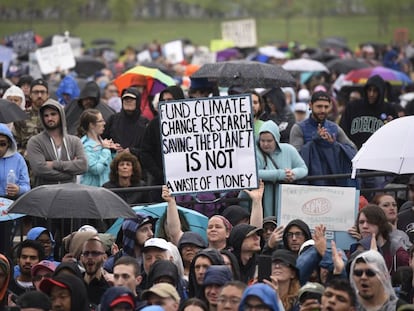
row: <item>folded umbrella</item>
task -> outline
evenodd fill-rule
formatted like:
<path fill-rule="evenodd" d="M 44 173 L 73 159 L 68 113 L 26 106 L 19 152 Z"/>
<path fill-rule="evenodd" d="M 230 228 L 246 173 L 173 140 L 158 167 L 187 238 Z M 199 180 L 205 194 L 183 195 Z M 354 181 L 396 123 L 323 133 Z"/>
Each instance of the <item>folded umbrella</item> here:
<path fill-rule="evenodd" d="M 12 102 L 8 100 L 4 99 L 0 99 L 0 123 L 8 123 L 23 120 L 27 120 L 28 116 L 22 109 Z"/>

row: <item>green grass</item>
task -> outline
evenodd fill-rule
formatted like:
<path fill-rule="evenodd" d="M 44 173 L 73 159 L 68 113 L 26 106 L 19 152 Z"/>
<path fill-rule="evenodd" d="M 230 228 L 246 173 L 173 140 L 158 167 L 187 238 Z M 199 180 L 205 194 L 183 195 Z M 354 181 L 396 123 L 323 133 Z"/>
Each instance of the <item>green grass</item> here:
<path fill-rule="evenodd" d="M 353 49 L 359 43 L 368 41 L 386 43 L 392 42 L 395 28 L 405 27 L 410 30 L 414 30 L 414 19 L 406 17 L 402 21 L 398 21 L 396 17 L 390 17 L 389 33 L 382 36 L 377 36 L 377 22 L 375 17 L 369 16 L 358 16 L 354 17 L 327 17 L 323 19 L 323 32 L 320 37 L 317 33 L 316 19 L 310 20 L 306 18 L 296 18 L 291 21 L 288 39 L 287 35 L 285 21 L 281 19 L 257 19 L 257 28 L 259 45 L 277 41 L 295 40 L 310 46 L 315 46 L 319 39 L 329 36 L 341 36 L 347 38 L 349 46 Z M 142 44 L 156 40 L 162 43 L 181 38 L 191 39 L 195 44 L 208 45 L 211 39 L 217 39 L 221 37 L 220 20 L 143 20 L 141 21 L 131 22 L 122 27 L 112 22 L 83 22 L 74 29 L 68 29 L 74 35 L 80 36 L 84 40 L 86 47 L 90 47 L 90 42 L 97 38 L 112 38 L 117 42 L 116 49 L 120 50 L 129 45 L 136 47 Z M 32 26 L 27 22 L 15 23 L 0 21 L 0 36 L 3 37 L 14 32 L 32 29 L 37 33 L 44 37 L 58 33 L 67 29 L 56 22 L 34 22 Z"/>

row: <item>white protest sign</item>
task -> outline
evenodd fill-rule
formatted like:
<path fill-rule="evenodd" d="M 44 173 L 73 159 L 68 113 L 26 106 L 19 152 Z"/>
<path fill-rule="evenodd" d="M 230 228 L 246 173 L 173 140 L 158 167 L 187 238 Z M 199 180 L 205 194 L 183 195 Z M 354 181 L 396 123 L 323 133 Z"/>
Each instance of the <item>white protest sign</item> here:
<path fill-rule="evenodd" d="M 164 43 L 163 49 L 163 53 L 165 57 L 170 63 L 175 64 L 182 62 L 184 59 L 184 57 L 183 44 L 181 40 L 175 40 L 177 41 L 172 41 L 165 44 Z"/>
<path fill-rule="evenodd" d="M 147 49 L 142 51 L 138 53 L 137 54 L 137 61 L 138 63 L 151 62 L 152 60 L 151 54 L 149 50 Z"/>
<path fill-rule="evenodd" d="M 64 70 L 69 69 L 75 67 L 76 63 L 71 47 L 69 43 L 63 43 L 59 44 L 50 46 L 36 50 L 36 57 L 42 73 L 45 74 L 49 74 L 57 71 L 58 70 Z"/>
<path fill-rule="evenodd" d="M 78 37 L 72 37 L 66 36 L 54 35 L 52 38 L 52 45 L 56 45 L 68 42 L 71 46 L 72 52 L 75 57 L 78 57 L 82 55 L 82 39 Z"/>
<path fill-rule="evenodd" d="M 233 41 L 236 47 L 244 48 L 247 47 L 253 47 L 257 45 L 257 40 L 256 23 L 255 19 L 245 19 L 241 20 L 224 22 L 221 25 L 222 35 L 222 39 L 227 40 Z"/>
<path fill-rule="evenodd" d="M 200 66 L 208 63 L 212 63 L 216 62 L 216 54 L 218 53 L 212 52 L 202 52 L 198 51 L 193 54 L 191 63 L 196 65 L 200 65 Z"/>
<path fill-rule="evenodd" d="M 358 195 L 356 189 L 352 187 L 307 186 L 281 184 L 278 188 L 278 197 L 279 201 L 278 216 L 278 224 L 286 226 L 291 220 L 300 219 L 307 223 L 311 229 L 320 224 L 326 225 L 327 231 L 326 236 L 328 240 L 335 239 L 339 247 L 346 249 L 353 240 L 346 231 L 354 225 L 357 208 Z"/>
<path fill-rule="evenodd" d="M 5 77 L 10 64 L 13 58 L 13 49 L 5 46 L 0 45 L 0 62 L 2 65 L 2 76 L 0 77 Z"/>
<path fill-rule="evenodd" d="M 253 129 L 252 102 L 250 94 L 234 96 L 216 97 L 193 99 L 163 103 L 159 105 L 161 139 L 164 163 L 165 180 L 173 194 L 218 191 L 227 191 L 258 187 L 258 182 Z"/>

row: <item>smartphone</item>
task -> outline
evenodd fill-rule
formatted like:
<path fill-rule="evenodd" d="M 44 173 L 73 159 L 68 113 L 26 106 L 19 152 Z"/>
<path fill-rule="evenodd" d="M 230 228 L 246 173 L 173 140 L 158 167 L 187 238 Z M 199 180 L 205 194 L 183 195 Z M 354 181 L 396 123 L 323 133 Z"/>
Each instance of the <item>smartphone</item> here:
<path fill-rule="evenodd" d="M 264 279 L 271 280 L 270 278 L 272 270 L 272 260 L 271 256 L 267 255 L 259 255 L 258 260 L 258 282 L 263 282 Z"/>

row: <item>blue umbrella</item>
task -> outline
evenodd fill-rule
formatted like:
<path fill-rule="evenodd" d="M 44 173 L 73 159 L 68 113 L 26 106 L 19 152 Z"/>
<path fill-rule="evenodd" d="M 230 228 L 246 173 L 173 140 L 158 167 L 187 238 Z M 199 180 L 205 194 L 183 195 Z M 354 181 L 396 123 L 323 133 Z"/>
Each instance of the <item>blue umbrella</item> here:
<path fill-rule="evenodd" d="M 4 198 L 1 198 L 0 196 L 0 222 L 3 222 L 17 219 L 25 216 L 24 214 L 12 213 L 7 213 L 8 207 L 15 201 Z"/>
<path fill-rule="evenodd" d="M 190 230 L 199 234 L 207 241 L 206 230 L 208 221 L 208 217 L 196 211 L 186 208 L 177 205 L 178 210 L 182 211 L 188 222 L 190 226 Z M 155 204 L 150 205 L 136 206 L 132 207 L 135 212 L 141 212 L 146 214 L 155 218 L 161 218 L 166 211 L 167 207 L 167 202 Z M 121 228 L 123 220 L 123 218 L 118 218 L 115 222 L 106 232 L 116 236 Z"/>

